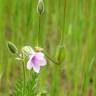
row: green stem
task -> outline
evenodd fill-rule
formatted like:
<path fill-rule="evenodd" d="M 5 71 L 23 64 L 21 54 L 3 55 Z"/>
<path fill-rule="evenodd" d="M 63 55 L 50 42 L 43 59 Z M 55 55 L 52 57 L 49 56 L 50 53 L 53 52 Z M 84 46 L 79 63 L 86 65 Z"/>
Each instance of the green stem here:
<path fill-rule="evenodd" d="M 25 82 L 26 84 L 25 79 L 26 78 L 25 71 L 25 63 L 23 59 L 23 81 L 24 79 L 23 86 L 23 96 L 25 96 Z"/>
<path fill-rule="evenodd" d="M 46 52 L 43 51 L 45 55 L 49 60 L 55 64 L 58 64 L 58 62 L 57 62 L 52 59 L 50 59 L 52 58 L 48 56 Z"/>
<path fill-rule="evenodd" d="M 40 28 L 40 21 L 41 23 L 40 16 L 42 15 L 39 15 L 38 23 L 39 25 L 38 24 L 39 29 L 38 27 L 37 38 L 37 48 L 39 45 L 39 40 Z"/>
<path fill-rule="evenodd" d="M 66 17 L 65 19 L 66 15 L 66 5 L 67 1 L 65 0 L 64 5 L 64 18 L 62 24 L 63 22 L 64 28 L 63 26 L 63 31 L 61 31 L 61 34 L 60 45 L 64 44 L 63 43 L 64 38 L 62 37 L 64 37 L 65 25 L 65 21 Z"/>

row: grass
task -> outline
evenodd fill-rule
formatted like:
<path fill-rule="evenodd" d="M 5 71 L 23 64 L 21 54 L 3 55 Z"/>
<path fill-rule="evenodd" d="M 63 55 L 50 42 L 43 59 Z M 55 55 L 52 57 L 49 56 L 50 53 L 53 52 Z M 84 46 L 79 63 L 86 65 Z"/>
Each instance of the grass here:
<path fill-rule="evenodd" d="M 25 45 L 30 45 L 34 48 L 37 44 L 37 32 L 39 32 L 38 38 L 39 42 L 39 46 L 44 48 L 50 57 L 57 62 L 59 62 L 58 66 L 48 60 L 48 63 L 46 67 L 41 69 L 39 76 L 39 90 L 41 91 L 45 89 L 47 89 L 48 93 L 48 96 L 79 96 L 78 93 L 81 96 L 89 96 L 89 91 L 87 90 L 91 89 L 93 95 L 91 96 L 96 96 L 96 83 L 95 85 L 96 79 L 96 59 L 95 55 L 96 55 L 95 49 L 96 49 L 95 43 L 96 39 L 96 31 L 95 26 L 96 18 L 95 20 L 96 15 L 96 11 L 95 13 L 96 7 L 96 0 L 44 0 L 45 7 L 45 11 L 44 14 L 40 17 L 40 21 L 36 10 L 37 6 L 37 0 L 0 0 L 0 96 L 10 96 L 8 95 L 12 93 L 13 88 L 14 80 L 18 78 L 18 73 L 22 74 L 21 73 L 21 67 L 19 63 L 15 60 L 13 55 L 10 55 L 6 46 L 7 41 L 11 41 L 15 43 L 16 44 L 18 48 L 20 48 Z M 90 77 L 92 80 L 91 84 L 90 82 Z M 39 20 L 40 22 L 40 29 L 39 26 Z"/>

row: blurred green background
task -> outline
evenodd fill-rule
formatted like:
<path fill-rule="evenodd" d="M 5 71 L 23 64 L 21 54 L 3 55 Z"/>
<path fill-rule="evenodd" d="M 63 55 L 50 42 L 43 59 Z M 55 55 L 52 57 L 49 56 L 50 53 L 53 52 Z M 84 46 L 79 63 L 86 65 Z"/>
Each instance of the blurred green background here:
<path fill-rule="evenodd" d="M 48 62 L 47 67 L 42 68 L 39 75 L 39 90 L 43 90 L 46 86 L 48 90 L 48 96 L 96 96 L 96 56 L 95 58 L 96 52 L 96 43 L 95 45 L 96 39 L 96 0 L 44 0 L 45 10 L 44 14 L 41 16 L 40 21 L 39 43 L 39 46 L 44 48 L 48 54 L 51 58 L 52 59 L 59 62 L 59 64 L 57 65 L 53 63 L 48 60 Z M 36 35 L 39 30 L 39 18 L 37 12 L 37 6 L 38 0 L 0 0 L 0 96 L 14 96 L 12 94 L 14 82 L 14 80 L 18 79 L 18 75 L 22 74 L 21 73 L 21 64 L 16 60 L 15 60 L 14 56 L 9 53 L 7 46 L 7 41 L 11 41 L 16 44 L 16 45 L 19 49 L 23 46 L 26 45 L 30 45 L 33 47 L 37 46 L 36 45 Z"/>

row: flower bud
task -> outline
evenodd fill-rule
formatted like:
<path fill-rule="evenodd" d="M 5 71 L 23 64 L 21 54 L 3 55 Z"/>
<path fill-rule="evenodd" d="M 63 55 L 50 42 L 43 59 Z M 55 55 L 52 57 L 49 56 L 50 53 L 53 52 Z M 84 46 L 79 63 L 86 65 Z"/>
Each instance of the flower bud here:
<path fill-rule="evenodd" d="M 44 13 L 44 4 L 43 0 L 39 0 L 38 2 L 37 9 L 37 13 L 40 15 Z"/>
<path fill-rule="evenodd" d="M 9 40 L 8 45 L 8 47 L 11 53 L 16 54 L 17 54 L 18 51 L 16 46 L 11 42 Z"/>
<path fill-rule="evenodd" d="M 21 49 L 23 56 L 27 57 L 35 52 L 34 51 L 31 47 L 32 46 L 25 46 Z"/>

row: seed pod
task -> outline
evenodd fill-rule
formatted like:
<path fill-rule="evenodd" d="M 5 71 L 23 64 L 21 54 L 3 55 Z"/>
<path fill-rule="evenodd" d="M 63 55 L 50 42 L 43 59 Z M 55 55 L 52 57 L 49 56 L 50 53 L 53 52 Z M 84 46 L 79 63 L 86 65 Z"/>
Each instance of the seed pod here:
<path fill-rule="evenodd" d="M 37 9 L 37 13 L 40 15 L 44 13 L 44 4 L 43 0 L 39 0 L 38 2 Z"/>
<path fill-rule="evenodd" d="M 16 54 L 17 54 L 18 51 L 16 46 L 11 42 L 9 40 L 8 45 L 8 47 L 11 53 Z"/>

